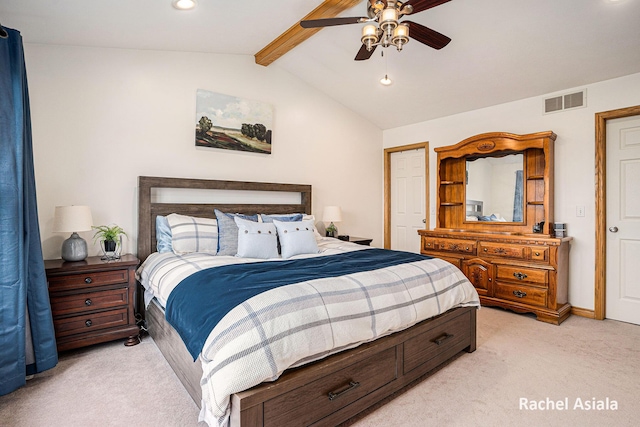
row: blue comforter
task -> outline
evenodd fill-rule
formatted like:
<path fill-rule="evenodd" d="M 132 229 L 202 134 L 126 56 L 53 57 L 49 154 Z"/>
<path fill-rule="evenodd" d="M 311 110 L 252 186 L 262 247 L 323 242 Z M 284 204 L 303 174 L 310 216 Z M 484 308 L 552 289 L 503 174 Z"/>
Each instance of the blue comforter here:
<path fill-rule="evenodd" d="M 281 286 L 318 279 L 334 277 L 424 260 L 432 257 L 412 253 L 377 249 L 368 249 L 334 255 L 283 261 L 270 261 L 246 264 L 236 264 L 202 270 L 184 279 L 173 291 L 167 300 L 166 311 L 166 320 L 177 330 L 195 361 L 198 357 L 210 332 L 225 315 L 236 306 L 256 295 Z"/>

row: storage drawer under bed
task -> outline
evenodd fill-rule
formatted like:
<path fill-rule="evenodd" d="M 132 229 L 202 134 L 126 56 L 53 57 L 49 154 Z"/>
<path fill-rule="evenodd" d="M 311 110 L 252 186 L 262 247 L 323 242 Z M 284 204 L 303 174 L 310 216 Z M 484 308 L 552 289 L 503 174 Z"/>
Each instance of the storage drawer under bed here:
<path fill-rule="evenodd" d="M 396 348 L 394 347 L 380 352 L 350 366 L 272 399 L 264 402 L 264 426 L 273 426 L 294 425 L 307 426 L 348 405 L 388 383 L 397 377 L 396 362 Z"/>
<path fill-rule="evenodd" d="M 404 342 L 404 374 L 405 374 L 419 367 L 422 371 L 426 372 L 438 366 L 446 359 L 448 354 L 454 354 L 469 346 L 470 336 L 469 323 L 468 316 L 458 316 L 434 328 L 412 338 Z"/>

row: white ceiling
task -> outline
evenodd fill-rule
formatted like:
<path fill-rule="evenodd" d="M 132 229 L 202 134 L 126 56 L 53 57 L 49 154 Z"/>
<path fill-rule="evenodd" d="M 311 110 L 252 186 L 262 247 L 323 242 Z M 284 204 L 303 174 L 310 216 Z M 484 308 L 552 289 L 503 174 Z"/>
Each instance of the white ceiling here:
<path fill-rule="evenodd" d="M 640 0 L 453 0 L 438 7 L 413 15 L 409 18 L 453 38 L 440 52 L 412 40 L 400 54 L 392 48 L 387 48 L 383 59 L 378 50 L 369 61 L 353 61 L 360 46 L 359 38 L 362 24 L 325 28 L 272 64 L 288 71 L 384 129 L 396 127 L 515 100 L 562 90 L 608 79 L 640 72 Z M 185 12 L 172 9 L 170 0 L 0 0 L 0 23 L 21 32 L 25 43 L 34 43 L 253 55 L 320 4 L 322 0 L 199 0 L 197 9 Z M 365 1 L 340 16 L 365 16 Z M 386 88 L 378 82 L 387 71 L 394 84 Z"/>

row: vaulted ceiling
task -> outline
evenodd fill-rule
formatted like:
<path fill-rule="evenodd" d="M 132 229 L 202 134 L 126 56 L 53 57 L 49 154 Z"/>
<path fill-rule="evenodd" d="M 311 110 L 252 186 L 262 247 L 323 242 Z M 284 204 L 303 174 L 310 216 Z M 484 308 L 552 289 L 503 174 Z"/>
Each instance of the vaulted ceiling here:
<path fill-rule="evenodd" d="M 452 0 L 447 3 L 411 16 L 411 20 L 427 26 L 452 38 L 452 42 L 441 50 L 435 50 L 412 40 L 399 53 L 393 47 L 385 49 L 384 58 L 377 52 L 367 61 L 353 61 L 360 46 L 361 24 L 325 28 L 302 40 L 287 41 L 293 48 L 267 66 L 281 68 L 300 78 L 383 129 L 391 128 L 528 97 L 540 95 L 640 72 L 640 0 Z M 0 23 L 21 31 L 25 43 L 255 55 L 319 6 L 342 9 L 342 4 L 356 4 L 338 16 L 366 16 L 366 1 L 349 0 L 241 0 L 237 1 L 201 0 L 193 11 L 177 11 L 171 5 L 171 0 L 0 0 Z M 386 72 L 395 83 L 383 87 L 379 82 Z"/>

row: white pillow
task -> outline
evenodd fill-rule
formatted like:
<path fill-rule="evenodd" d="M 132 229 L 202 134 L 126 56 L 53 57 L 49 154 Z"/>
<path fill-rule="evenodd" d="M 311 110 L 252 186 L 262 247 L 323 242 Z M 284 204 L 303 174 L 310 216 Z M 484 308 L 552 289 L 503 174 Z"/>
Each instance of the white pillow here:
<path fill-rule="evenodd" d="M 305 220 L 294 222 L 283 222 L 275 220 L 273 222 L 277 229 L 278 236 L 280 241 L 282 258 L 289 258 L 296 255 L 303 254 L 314 254 L 319 252 L 315 234 L 316 232 L 313 220 Z"/>
<path fill-rule="evenodd" d="M 238 217 L 234 217 L 235 222 L 238 227 L 238 248 L 236 256 L 246 258 L 252 258 L 269 259 L 278 257 L 277 242 L 277 232 L 274 223 L 260 223 L 243 219 Z"/>
<path fill-rule="evenodd" d="M 171 229 L 171 242 L 173 252 L 180 255 L 195 252 L 202 252 L 216 254 L 218 243 L 218 228 L 216 219 L 203 218 L 187 216 L 173 213 L 166 217 L 168 223 Z"/>
<path fill-rule="evenodd" d="M 316 224 L 316 220 L 314 215 L 310 214 L 307 214 L 303 216 L 302 220 L 311 220 L 311 221 L 314 225 Z M 314 232 L 315 235 L 317 240 L 320 239 L 322 239 L 322 236 L 318 231 L 316 227 L 314 227 L 315 231 Z"/>

